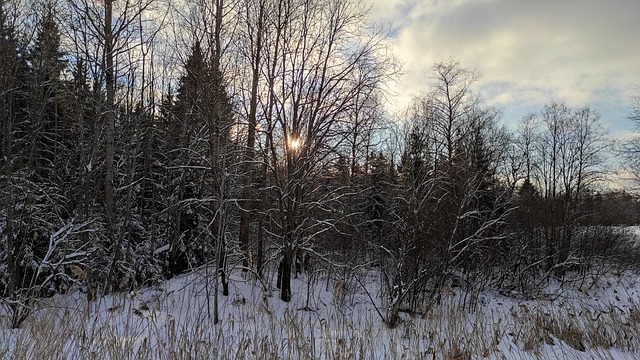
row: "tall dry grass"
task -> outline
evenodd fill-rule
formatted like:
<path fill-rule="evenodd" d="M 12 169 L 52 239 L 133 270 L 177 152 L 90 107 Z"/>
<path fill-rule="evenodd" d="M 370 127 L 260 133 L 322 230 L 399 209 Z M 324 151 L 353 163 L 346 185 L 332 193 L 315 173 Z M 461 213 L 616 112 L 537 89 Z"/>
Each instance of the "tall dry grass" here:
<path fill-rule="evenodd" d="M 42 302 L 22 329 L 0 331 L 0 359 L 304 359 L 465 359 L 486 358 L 501 359 L 590 358 L 631 358 L 640 353 L 640 308 L 630 293 L 624 309 L 615 304 L 599 307 L 586 300 L 522 302 L 491 298 L 472 312 L 462 310 L 455 295 L 417 316 L 402 315 L 401 325 L 394 329 L 387 329 L 372 307 L 364 303 L 337 304 L 331 300 L 312 309 L 284 305 L 278 300 L 264 295 L 259 289 L 246 294 L 239 291 L 222 301 L 221 323 L 214 325 L 208 311 L 207 294 L 198 286 L 188 284 L 177 291 L 144 292 L 133 297 L 128 294 L 102 298 L 98 302 L 89 304 L 79 296 L 71 295 Z"/>

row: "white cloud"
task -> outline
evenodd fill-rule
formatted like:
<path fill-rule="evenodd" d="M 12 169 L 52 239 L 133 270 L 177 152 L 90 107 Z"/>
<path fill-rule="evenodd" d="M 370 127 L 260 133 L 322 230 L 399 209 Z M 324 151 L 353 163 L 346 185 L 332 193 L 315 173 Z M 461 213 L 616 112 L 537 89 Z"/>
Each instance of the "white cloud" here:
<path fill-rule="evenodd" d="M 390 14 L 387 18 L 393 18 L 400 28 L 395 38 L 391 39 L 398 57 L 404 62 L 406 74 L 395 90 L 400 95 L 395 104 L 406 104 L 410 95 L 418 93 L 426 88 L 433 63 L 453 56 L 460 59 L 462 66 L 479 69 L 484 75 L 479 84 L 489 103 L 504 106 L 543 104 L 553 99 L 563 100 L 572 105 L 602 103 L 606 107 L 627 106 L 629 89 L 640 82 L 640 23 L 637 17 L 640 12 L 640 0 L 615 0 L 609 1 L 591 0 L 569 1 L 467 0 L 393 1 L 373 0 L 375 13 Z"/>
<path fill-rule="evenodd" d="M 385 21 L 393 19 L 395 20 L 399 17 L 400 13 L 399 8 L 403 2 L 403 0 L 370 0 L 371 10 L 371 15 L 374 21 L 379 22 Z"/>

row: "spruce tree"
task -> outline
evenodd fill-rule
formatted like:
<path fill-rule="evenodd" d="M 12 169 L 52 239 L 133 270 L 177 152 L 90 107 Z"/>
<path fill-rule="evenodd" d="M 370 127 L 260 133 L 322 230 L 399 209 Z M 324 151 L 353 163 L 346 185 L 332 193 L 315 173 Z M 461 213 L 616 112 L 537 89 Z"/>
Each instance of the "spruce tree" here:
<path fill-rule="evenodd" d="M 2 199 L 0 217 L 3 224 L 0 234 L 0 253 L 3 257 L 0 262 L 7 265 L 6 271 L 2 271 L 0 283 L 0 292 L 3 296 L 12 297 L 20 277 L 17 257 L 18 253 L 17 238 L 14 225 L 15 219 L 13 188 L 15 183 L 14 172 L 18 162 L 15 155 L 18 151 L 15 141 L 16 102 L 18 82 L 17 65 L 20 60 L 16 52 L 17 44 L 14 30 L 5 11 L 5 1 L 0 0 L 0 118 L 1 130 L 0 163 L 2 167 L 2 181 L 0 181 L 0 195 Z"/>
<path fill-rule="evenodd" d="M 64 169 L 61 156 L 67 153 L 61 140 L 69 138 L 69 134 L 62 121 L 61 92 L 62 88 L 60 77 L 65 65 L 60 47 L 60 34 L 58 26 L 54 18 L 54 9 L 49 5 L 44 16 L 37 25 L 36 36 L 33 46 L 30 50 L 29 58 L 31 66 L 28 112 L 31 125 L 29 147 L 30 145 L 29 162 L 35 173 L 43 179 L 65 181 L 58 177 L 59 171 Z"/>

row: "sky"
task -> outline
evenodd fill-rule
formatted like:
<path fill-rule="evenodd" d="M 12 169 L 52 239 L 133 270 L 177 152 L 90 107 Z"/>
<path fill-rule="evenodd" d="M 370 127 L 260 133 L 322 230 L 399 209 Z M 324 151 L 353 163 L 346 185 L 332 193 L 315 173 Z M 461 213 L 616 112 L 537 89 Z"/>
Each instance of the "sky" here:
<path fill-rule="evenodd" d="M 396 109 L 408 104 L 411 98 L 427 88 L 434 63 L 453 57 L 458 59 L 463 67 L 477 70 L 483 74 L 475 89 L 488 104 L 501 109 L 505 123 L 512 124 L 528 113 L 540 111 L 544 105 L 552 101 L 563 101 L 572 106 L 589 105 L 601 114 L 604 125 L 614 137 L 624 136 L 634 125 L 626 119 L 632 104 L 631 96 L 640 94 L 640 0 L 368 0 L 371 4 L 372 19 L 375 23 L 390 25 L 393 30 L 389 40 L 394 53 L 403 64 L 403 73 L 396 83 L 391 85 L 392 103 Z"/>

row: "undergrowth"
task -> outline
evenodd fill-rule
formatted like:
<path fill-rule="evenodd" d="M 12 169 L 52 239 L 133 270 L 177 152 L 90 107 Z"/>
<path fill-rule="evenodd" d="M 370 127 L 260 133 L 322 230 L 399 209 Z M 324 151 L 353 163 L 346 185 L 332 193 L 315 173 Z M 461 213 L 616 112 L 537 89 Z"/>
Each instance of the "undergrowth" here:
<path fill-rule="evenodd" d="M 57 297 L 41 303 L 21 329 L 0 330 L 0 358 L 7 359 L 327 359 L 462 359 L 489 358 L 499 359 L 560 358 L 579 358 L 584 355 L 607 358 L 613 349 L 623 354 L 640 354 L 640 306 L 632 294 L 619 294 L 626 297 L 623 305 L 615 303 L 596 305 L 588 300 L 561 298 L 550 301 L 521 301 L 488 294 L 484 295 L 475 311 L 462 310 L 459 304 L 459 294 L 448 297 L 419 316 L 403 314 L 399 326 L 394 329 L 387 328 L 370 305 L 358 300 L 339 304 L 330 301 L 311 308 L 283 303 L 255 286 L 240 287 L 228 298 L 222 298 L 221 322 L 214 325 L 208 308 L 207 295 L 198 282 L 194 282 L 176 290 L 159 289 L 102 298 L 97 302 L 89 303 L 78 294 Z"/>

